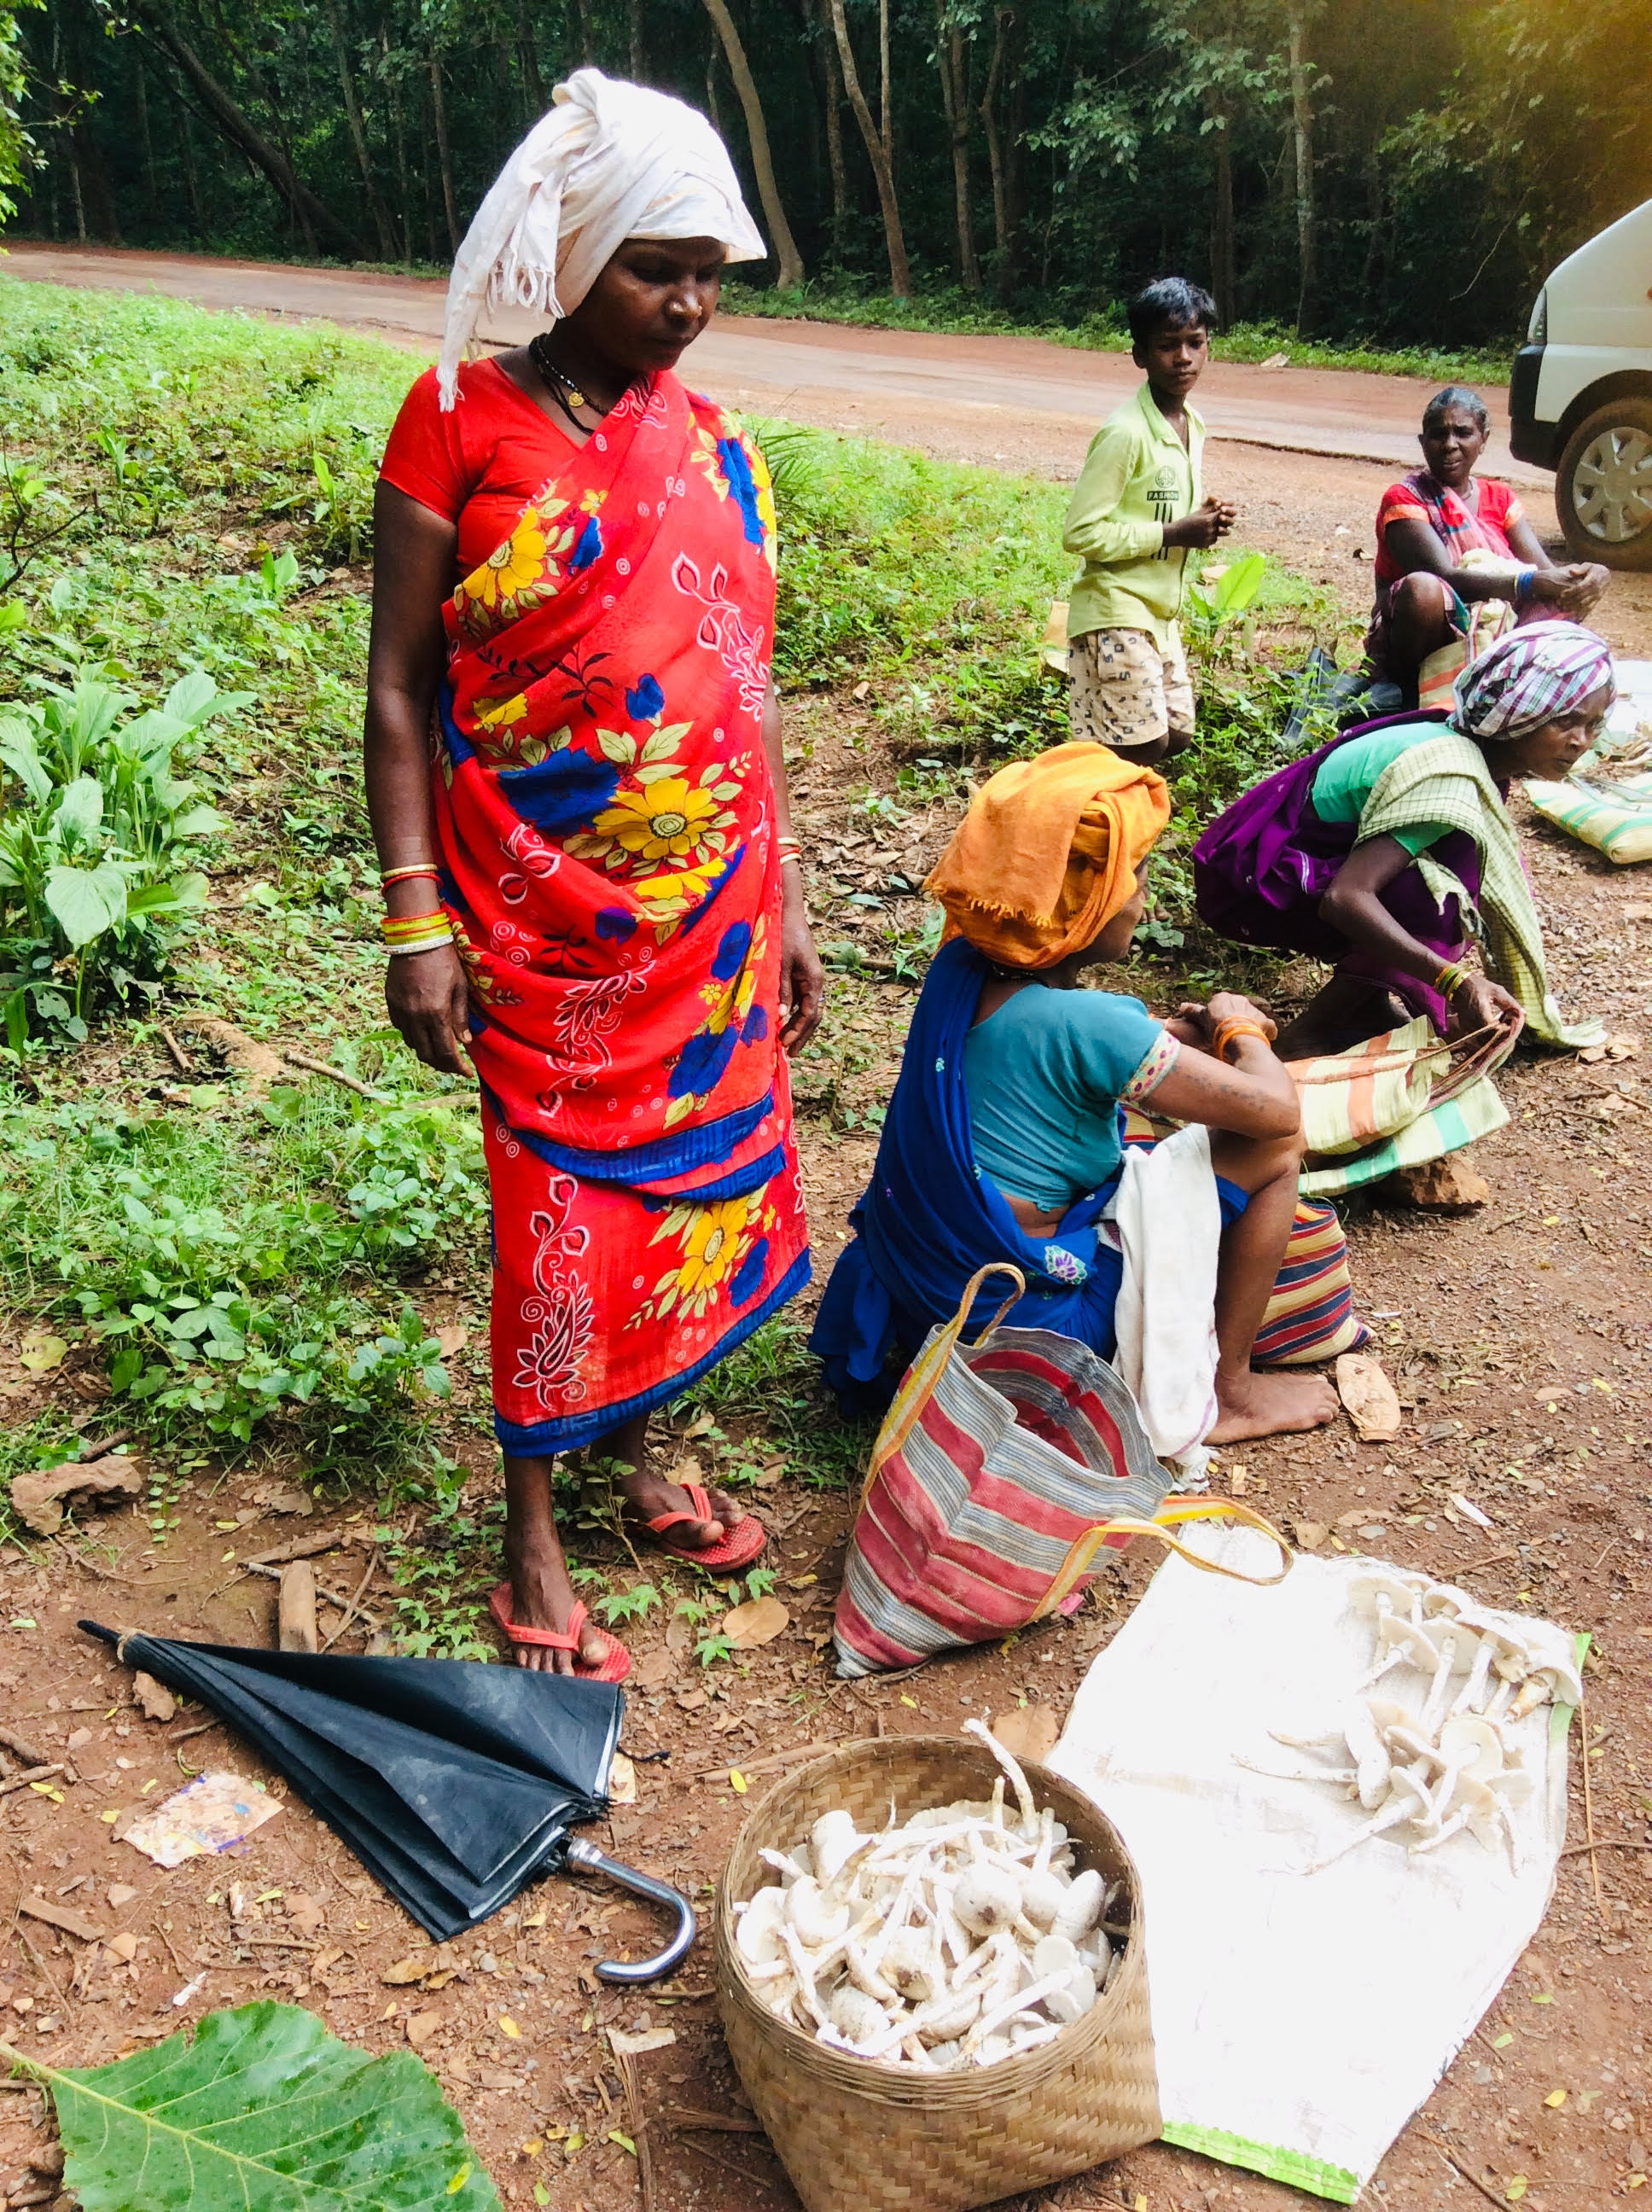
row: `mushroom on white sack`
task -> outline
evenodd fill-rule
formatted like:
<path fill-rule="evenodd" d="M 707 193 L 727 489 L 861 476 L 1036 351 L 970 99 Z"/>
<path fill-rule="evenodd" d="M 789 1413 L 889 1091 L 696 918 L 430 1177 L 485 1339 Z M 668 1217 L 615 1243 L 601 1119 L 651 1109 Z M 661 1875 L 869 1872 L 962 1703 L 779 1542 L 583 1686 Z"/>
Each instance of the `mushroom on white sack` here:
<path fill-rule="evenodd" d="M 1236 1763 L 1278 1779 L 1322 1783 L 1341 1789 L 1371 1817 L 1302 1872 L 1318 1873 L 1365 1841 L 1387 1834 L 1414 1852 L 1436 1851 L 1465 1831 L 1487 1850 L 1504 1850 L 1517 1868 L 1518 1847 L 1511 1809 L 1528 1797 L 1534 1783 L 1503 1730 L 1546 1701 L 1576 1702 L 1582 1692 L 1575 1664 L 1555 1654 L 1552 1640 L 1523 1632 L 1521 1622 L 1496 1613 L 1461 1590 L 1422 1574 L 1383 1570 L 1357 1577 L 1349 1584 L 1349 1609 L 1372 1624 L 1376 1651 L 1361 1691 L 1406 1668 L 1416 1671 L 1425 1686 L 1415 1707 L 1387 1697 L 1356 1698 L 1337 1731 L 1315 1738 L 1273 1732 L 1274 1741 L 1317 1754 L 1325 1764 L 1283 1771 L 1236 1753 Z"/>
<path fill-rule="evenodd" d="M 847 1809 L 832 1808 L 815 1820 L 806 1844 L 761 1850 L 760 1863 L 777 1881 L 734 1907 L 738 1954 L 761 2000 L 780 2018 L 848 2057 L 929 2071 L 984 2065 L 1040 2048 L 1089 2011 L 1115 1972 L 1129 1934 L 1129 1904 L 1122 1883 L 1109 1888 L 1099 1871 L 1078 1868 L 1069 1833 L 1050 1809 L 1038 1810 L 1023 1769 L 981 1723 L 969 1723 L 1003 1769 L 990 1799 L 925 1808 L 902 1822 L 892 1804 L 887 1826 L 869 1834 Z"/>

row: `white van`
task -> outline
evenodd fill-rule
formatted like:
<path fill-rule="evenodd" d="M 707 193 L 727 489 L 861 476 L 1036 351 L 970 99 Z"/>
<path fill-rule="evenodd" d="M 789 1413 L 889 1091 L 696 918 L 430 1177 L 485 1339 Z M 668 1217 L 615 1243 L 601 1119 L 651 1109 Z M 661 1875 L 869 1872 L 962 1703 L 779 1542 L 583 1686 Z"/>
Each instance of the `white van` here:
<path fill-rule="evenodd" d="M 1556 503 L 1562 530 L 1573 556 L 1620 568 L 1652 569 L 1652 200 L 1648 200 L 1582 246 L 1550 274 L 1533 310 L 1527 343 L 1515 359 L 1509 396 L 1511 449 L 1517 459 L 1557 471 Z"/>

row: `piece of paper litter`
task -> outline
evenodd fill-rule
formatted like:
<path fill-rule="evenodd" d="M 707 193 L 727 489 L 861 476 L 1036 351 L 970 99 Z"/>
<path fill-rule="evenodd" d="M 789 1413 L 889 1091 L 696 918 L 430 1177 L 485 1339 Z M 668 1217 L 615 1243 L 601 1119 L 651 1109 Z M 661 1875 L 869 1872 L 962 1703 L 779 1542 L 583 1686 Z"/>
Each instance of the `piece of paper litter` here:
<path fill-rule="evenodd" d="M 198 1776 L 125 1832 L 124 1838 L 163 1868 L 172 1869 L 191 1857 L 222 1852 L 260 1827 L 281 1810 L 280 1803 L 258 1786 L 228 1771 L 209 1771 Z"/>

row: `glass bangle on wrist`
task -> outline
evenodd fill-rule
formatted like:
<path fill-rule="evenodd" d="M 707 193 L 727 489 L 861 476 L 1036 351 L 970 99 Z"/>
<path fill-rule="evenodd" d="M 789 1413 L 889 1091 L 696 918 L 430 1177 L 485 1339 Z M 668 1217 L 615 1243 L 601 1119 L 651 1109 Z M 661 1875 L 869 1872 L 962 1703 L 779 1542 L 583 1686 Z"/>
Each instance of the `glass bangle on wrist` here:
<path fill-rule="evenodd" d="M 1212 1036 L 1212 1051 L 1219 1060 L 1229 1061 L 1229 1046 L 1245 1036 L 1254 1037 L 1265 1043 L 1272 1042 L 1266 1031 L 1259 1023 L 1242 1019 L 1219 1024 Z"/>

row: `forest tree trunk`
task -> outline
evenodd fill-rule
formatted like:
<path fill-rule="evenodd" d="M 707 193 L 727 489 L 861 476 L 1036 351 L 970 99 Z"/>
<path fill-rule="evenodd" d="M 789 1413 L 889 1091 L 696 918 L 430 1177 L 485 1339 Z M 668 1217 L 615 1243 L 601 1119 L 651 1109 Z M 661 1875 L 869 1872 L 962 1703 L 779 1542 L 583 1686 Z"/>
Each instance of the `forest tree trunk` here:
<path fill-rule="evenodd" d="M 159 219 L 159 198 L 153 141 L 147 94 L 146 73 L 141 61 L 134 61 L 136 104 L 144 168 L 146 206 L 151 219 Z"/>
<path fill-rule="evenodd" d="M 843 0 L 829 0 L 833 27 L 846 93 L 853 111 L 874 172 L 884 228 L 892 293 L 897 300 L 911 297 L 911 281 L 891 167 L 879 130 L 861 88 L 847 24 Z"/>
<path fill-rule="evenodd" d="M 1233 116 L 1223 106 L 1213 112 L 1216 170 L 1212 246 L 1212 287 L 1216 299 L 1219 323 L 1223 328 L 1230 328 L 1236 316 L 1236 276 L 1231 148 Z"/>
<path fill-rule="evenodd" d="M 450 251 L 456 256 L 460 241 L 453 173 L 441 67 L 440 58 L 432 53 L 428 62 L 434 122 L 446 228 L 450 243 Z"/>
<path fill-rule="evenodd" d="M 995 13 L 993 45 L 986 82 L 979 108 L 987 152 L 993 197 L 994 234 L 994 276 L 999 282 L 1008 253 L 1009 240 L 1008 212 L 1002 145 L 997 121 L 996 104 L 1003 72 L 1008 9 L 999 9 Z"/>
<path fill-rule="evenodd" d="M 643 9 L 642 0 L 629 0 L 629 63 L 631 79 L 637 83 L 643 81 L 646 70 Z"/>
<path fill-rule="evenodd" d="M 705 4 L 722 44 L 744 115 L 759 193 L 778 267 L 777 283 L 781 289 L 797 289 L 804 281 L 804 266 L 788 222 L 776 180 L 760 94 L 726 0 L 705 0 Z"/>
<path fill-rule="evenodd" d="M 964 289 L 975 294 L 981 289 L 981 281 L 974 235 L 969 174 L 969 140 L 971 121 L 969 93 L 967 47 L 961 30 L 956 23 L 948 23 L 943 9 L 937 20 L 936 58 L 941 82 L 943 106 L 951 149 L 960 279 Z"/>
<path fill-rule="evenodd" d="M 205 66 L 159 0 L 142 0 L 135 12 L 141 25 L 173 59 L 197 96 L 205 113 L 220 132 L 263 175 L 301 220 L 351 259 L 365 258 L 362 243 L 331 210 L 299 179 L 285 156 L 264 137 Z"/>
<path fill-rule="evenodd" d="M 825 83 L 824 96 L 827 150 L 832 192 L 831 257 L 834 264 L 841 265 L 846 248 L 849 212 L 847 167 L 845 160 L 841 109 L 841 70 L 831 34 L 829 0 L 820 0 L 821 19 L 828 35 L 821 46 Z"/>
<path fill-rule="evenodd" d="M 363 120 L 349 62 L 348 45 L 338 0 L 328 0 L 327 13 L 337 62 L 341 88 L 349 133 L 361 171 L 364 191 L 377 235 L 380 259 L 394 258 L 394 242 L 387 212 L 375 179 Z"/>
<path fill-rule="evenodd" d="M 1306 57 L 1306 33 L 1309 0 L 1288 0 L 1289 64 L 1295 169 L 1295 207 L 1299 260 L 1299 286 L 1295 328 L 1299 337 L 1303 333 L 1314 287 L 1315 252 L 1315 221 L 1314 181 L 1313 120 L 1311 104 L 1312 67 Z"/>
<path fill-rule="evenodd" d="M 549 104 L 540 70 L 532 19 L 525 0 L 519 0 L 517 11 L 518 42 L 525 88 L 537 119 L 544 114 Z"/>
<path fill-rule="evenodd" d="M 879 0 L 878 13 L 879 84 L 880 93 L 879 118 L 880 136 L 884 156 L 893 172 L 892 101 L 889 0 Z"/>

